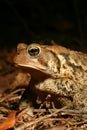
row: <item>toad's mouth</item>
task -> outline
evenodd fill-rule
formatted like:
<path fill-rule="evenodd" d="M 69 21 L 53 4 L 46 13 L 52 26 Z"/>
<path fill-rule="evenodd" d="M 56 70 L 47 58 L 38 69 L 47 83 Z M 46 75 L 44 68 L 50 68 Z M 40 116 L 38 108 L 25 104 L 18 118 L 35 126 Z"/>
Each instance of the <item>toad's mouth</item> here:
<path fill-rule="evenodd" d="M 32 64 L 27 65 L 23 64 L 19 63 L 21 64 L 17 64 L 17 66 L 24 68 L 28 69 L 26 70 L 30 69 L 28 70 L 32 69 L 31 70 L 33 69 L 41 72 L 47 75 L 51 75 L 52 77 L 52 74 L 50 70 L 43 66 L 37 66 L 33 65 L 32 67 Z"/>

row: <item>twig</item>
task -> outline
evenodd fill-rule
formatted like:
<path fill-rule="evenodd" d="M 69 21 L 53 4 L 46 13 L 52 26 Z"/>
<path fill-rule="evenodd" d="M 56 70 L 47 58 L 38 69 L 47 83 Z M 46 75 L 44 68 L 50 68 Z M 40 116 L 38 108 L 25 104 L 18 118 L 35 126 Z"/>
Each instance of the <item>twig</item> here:
<path fill-rule="evenodd" d="M 2 98 L 0 98 L 0 102 L 2 102 L 6 100 L 16 93 L 22 91 L 26 90 L 24 89 L 18 89 L 14 91 Z"/>
<path fill-rule="evenodd" d="M 42 117 L 40 117 L 34 121 L 30 122 L 31 123 L 26 124 L 26 128 L 27 128 L 33 125 L 34 124 L 38 123 L 50 117 L 51 117 L 60 112 L 67 108 L 68 107 L 64 107 L 60 109 L 58 109 L 54 112 L 50 114 L 46 115 Z"/>
<path fill-rule="evenodd" d="M 61 112 L 67 113 L 78 114 L 87 114 L 87 111 L 83 111 L 77 110 L 73 109 L 75 110 L 65 109 Z M 45 109 L 34 109 L 34 112 L 47 112 L 47 110 Z M 48 111 L 54 112 L 60 109 L 48 109 Z"/>

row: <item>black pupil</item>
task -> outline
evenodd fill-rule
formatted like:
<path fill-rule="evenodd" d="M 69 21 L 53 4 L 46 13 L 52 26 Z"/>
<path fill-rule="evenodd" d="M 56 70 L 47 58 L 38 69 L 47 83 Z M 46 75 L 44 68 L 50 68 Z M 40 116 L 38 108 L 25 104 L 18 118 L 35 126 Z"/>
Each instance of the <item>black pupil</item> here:
<path fill-rule="evenodd" d="M 31 56 L 35 56 L 39 54 L 39 48 L 32 48 L 28 50 L 29 55 Z"/>

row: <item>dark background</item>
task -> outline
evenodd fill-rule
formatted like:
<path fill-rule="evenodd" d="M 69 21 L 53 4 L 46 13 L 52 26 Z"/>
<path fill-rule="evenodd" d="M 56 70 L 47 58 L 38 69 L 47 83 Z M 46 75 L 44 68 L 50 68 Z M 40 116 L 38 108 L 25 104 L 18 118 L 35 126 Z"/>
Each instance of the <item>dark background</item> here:
<path fill-rule="evenodd" d="M 20 42 L 24 42 L 28 43 L 35 42 L 41 42 L 50 43 L 52 40 L 58 44 L 68 47 L 72 49 L 80 50 L 86 52 L 87 52 L 87 26 L 87 7 L 86 0 L 52 0 L 54 1 L 48 0 L 0 0 L 0 48 L 10 48 L 15 46 Z"/>

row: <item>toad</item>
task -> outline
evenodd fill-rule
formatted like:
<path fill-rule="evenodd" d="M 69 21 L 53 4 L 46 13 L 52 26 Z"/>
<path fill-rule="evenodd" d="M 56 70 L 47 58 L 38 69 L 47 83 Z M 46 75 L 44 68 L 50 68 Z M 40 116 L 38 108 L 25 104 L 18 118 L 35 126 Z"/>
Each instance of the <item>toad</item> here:
<path fill-rule="evenodd" d="M 17 54 L 14 59 L 14 62 L 19 66 L 25 69 L 31 74 L 31 78 L 30 89 L 37 95 L 47 95 L 49 94 L 53 96 L 53 98 L 57 99 L 58 102 L 56 103 L 61 104 L 61 106 L 68 106 L 75 109 L 82 110 L 87 110 L 87 54 L 85 54 L 81 52 L 74 51 L 58 45 L 40 45 L 36 43 L 34 43 L 29 45 L 23 44 L 25 43 L 20 43 L 17 48 Z"/>

